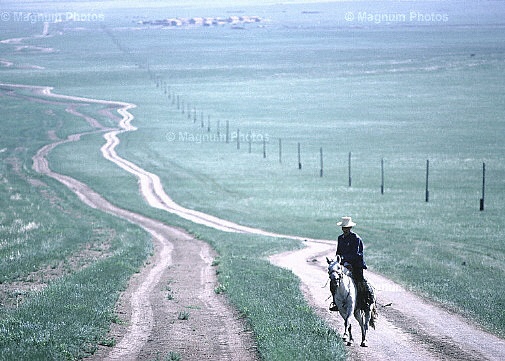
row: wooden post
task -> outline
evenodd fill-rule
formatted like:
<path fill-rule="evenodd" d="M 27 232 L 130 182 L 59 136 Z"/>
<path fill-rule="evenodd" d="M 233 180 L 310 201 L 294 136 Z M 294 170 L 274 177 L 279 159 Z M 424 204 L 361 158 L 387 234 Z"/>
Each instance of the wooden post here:
<path fill-rule="evenodd" d="M 220 141 L 220 120 L 218 120 L 217 123 L 217 137 Z"/>
<path fill-rule="evenodd" d="M 241 130 L 237 129 L 237 148 L 239 151 L 240 147 L 240 131 Z"/>
<path fill-rule="evenodd" d="M 177 110 L 181 109 L 180 108 L 180 98 L 178 94 L 177 96 Z"/>
<path fill-rule="evenodd" d="M 382 158 L 381 161 L 381 194 L 384 194 L 384 158 Z"/>
<path fill-rule="evenodd" d="M 280 137 L 279 140 L 279 163 L 282 163 L 282 142 Z"/>
<path fill-rule="evenodd" d="M 299 142 L 298 145 L 298 169 L 300 170 L 302 169 L 301 156 L 301 146 Z"/>
<path fill-rule="evenodd" d="M 185 111 L 184 108 L 184 101 L 181 101 L 181 105 L 182 113 L 183 115 Z"/>
<path fill-rule="evenodd" d="M 320 147 L 320 177 L 323 177 L 323 149 L 324 148 Z"/>
<path fill-rule="evenodd" d="M 480 211 L 483 211 L 484 209 L 485 190 L 485 163 L 483 163 L 483 167 L 482 184 L 482 197 L 480 200 Z"/>
<path fill-rule="evenodd" d="M 429 202 L 429 160 L 427 160 L 426 165 L 426 182 L 425 197 L 425 201 L 428 202 Z"/>
<path fill-rule="evenodd" d="M 248 153 L 251 154 L 252 150 L 252 133 L 253 132 L 249 131 L 248 144 Z"/>
<path fill-rule="evenodd" d="M 210 114 L 209 116 L 208 114 L 207 128 L 207 132 L 210 132 L 211 130 Z M 203 126 L 203 118 L 202 120 L 202 128 Z M 202 115 L 203 117 L 203 112 Z"/>
<path fill-rule="evenodd" d="M 226 143 L 229 143 L 229 122 L 227 119 L 226 124 Z"/>
<path fill-rule="evenodd" d="M 263 139 L 263 158 L 266 158 L 266 140 L 264 136 Z"/>
<path fill-rule="evenodd" d="M 351 158 L 352 154 L 353 153 L 349 152 L 348 157 L 348 186 L 351 187 L 352 185 L 351 165 Z"/>

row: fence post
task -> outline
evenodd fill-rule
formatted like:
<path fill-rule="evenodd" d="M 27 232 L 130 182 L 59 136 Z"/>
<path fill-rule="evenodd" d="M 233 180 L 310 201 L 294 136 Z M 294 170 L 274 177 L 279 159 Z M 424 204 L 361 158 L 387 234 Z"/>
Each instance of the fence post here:
<path fill-rule="evenodd" d="M 428 202 L 429 202 L 429 160 L 427 160 L 426 163 L 426 182 L 425 197 L 425 201 Z"/>
<path fill-rule="evenodd" d="M 298 169 L 302 170 L 301 155 L 301 147 L 299 141 L 298 143 Z"/>
<path fill-rule="evenodd" d="M 348 157 L 348 184 L 350 188 L 352 186 L 352 182 L 351 167 L 351 158 L 352 154 L 353 153 L 349 152 Z"/>
<path fill-rule="evenodd" d="M 483 163 L 483 169 L 482 167 L 483 172 L 482 177 L 482 197 L 480 200 L 480 211 L 483 211 L 484 209 L 485 190 L 485 163 Z"/>
<path fill-rule="evenodd" d="M 266 158 L 266 140 L 264 136 L 263 139 L 263 158 Z"/>
<path fill-rule="evenodd" d="M 323 149 L 324 148 L 320 147 L 320 177 L 323 177 Z"/>
<path fill-rule="evenodd" d="M 282 163 L 282 142 L 280 137 L 279 140 L 279 163 Z"/>
<path fill-rule="evenodd" d="M 381 161 L 381 194 L 384 194 L 384 158 L 382 158 Z"/>
<path fill-rule="evenodd" d="M 249 131 L 248 148 L 248 153 L 251 154 L 252 150 L 252 131 Z"/>

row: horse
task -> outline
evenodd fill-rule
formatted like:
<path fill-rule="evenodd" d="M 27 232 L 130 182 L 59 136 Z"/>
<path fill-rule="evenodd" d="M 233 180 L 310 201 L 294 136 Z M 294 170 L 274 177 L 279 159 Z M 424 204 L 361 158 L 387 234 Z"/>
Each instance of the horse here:
<path fill-rule="evenodd" d="M 355 318 L 358 322 L 361 328 L 362 340 L 360 346 L 367 347 L 367 341 L 366 337 L 369 326 L 375 329 L 376 311 L 376 303 L 374 299 L 372 304 L 365 308 L 359 308 L 357 301 L 358 292 L 354 281 L 351 276 L 351 272 L 345 267 L 341 265 L 341 258 L 338 254 L 336 260 L 331 260 L 327 258 L 328 268 L 328 272 L 330 279 L 333 284 L 333 290 L 332 295 L 334 304 L 338 307 L 339 312 L 344 321 L 344 330 L 343 339 L 348 346 L 352 345 L 353 337 L 352 338 L 350 319 L 353 314 Z"/>

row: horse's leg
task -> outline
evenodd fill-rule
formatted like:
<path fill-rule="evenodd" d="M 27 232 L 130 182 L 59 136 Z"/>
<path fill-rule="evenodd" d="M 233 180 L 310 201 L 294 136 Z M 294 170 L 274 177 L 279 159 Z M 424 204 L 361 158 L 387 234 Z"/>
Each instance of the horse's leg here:
<path fill-rule="evenodd" d="M 361 329 L 362 337 L 361 346 L 363 347 L 367 347 L 367 343 L 366 336 L 368 328 L 368 325 L 370 317 L 370 312 L 368 311 L 363 311 L 359 310 L 359 311 L 355 313 L 355 317 L 358 321 L 360 325 Z"/>
<path fill-rule="evenodd" d="M 349 324 L 348 318 L 344 318 L 344 333 L 342 337 L 343 341 L 346 342 L 347 342 L 348 338 L 348 322 Z"/>
<path fill-rule="evenodd" d="M 347 343 L 348 346 L 351 346 L 353 341 L 354 341 L 353 337 L 352 336 L 351 324 L 349 323 L 348 331 L 349 333 L 349 339 Z"/>

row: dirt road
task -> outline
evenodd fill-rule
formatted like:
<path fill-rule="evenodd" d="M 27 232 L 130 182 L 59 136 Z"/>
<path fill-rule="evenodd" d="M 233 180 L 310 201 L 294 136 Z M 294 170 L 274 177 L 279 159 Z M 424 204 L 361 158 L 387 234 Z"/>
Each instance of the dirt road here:
<path fill-rule="evenodd" d="M 348 349 L 353 360 L 468 360 L 505 360 L 505 341 L 481 330 L 477 326 L 457 315 L 444 310 L 429 302 L 414 295 L 401 286 L 379 275 L 365 271 L 365 275 L 374 286 L 377 294 L 379 317 L 376 329 L 368 332 L 368 348 L 359 347 L 359 341 Z M 326 269 L 327 265 L 325 257 L 334 254 L 335 245 L 307 242 L 307 247 L 300 251 L 276 255 L 270 258 L 272 263 L 291 270 L 302 280 L 305 297 L 321 316 L 342 333 L 343 325 L 341 317 L 332 313 L 327 310 L 330 301 L 328 287 L 323 287 L 327 279 Z M 354 339 L 360 341 L 359 325 L 353 319 Z"/>
<path fill-rule="evenodd" d="M 253 340 L 244 322 L 228 303 L 225 297 L 214 292 L 217 283 L 215 270 L 212 265 L 213 251 L 206 243 L 195 239 L 183 231 L 166 225 L 159 221 L 116 207 L 86 185 L 76 179 L 51 171 L 46 156 L 58 145 L 79 140 L 82 135 L 107 131 L 106 139 L 114 139 L 111 135 L 118 131 L 104 128 L 93 118 L 83 116 L 75 110 L 76 104 L 66 108 L 69 113 L 82 117 L 97 131 L 72 135 L 63 140 L 56 140 L 40 149 L 33 158 L 33 170 L 57 180 L 74 192 L 86 205 L 120 217 L 140 226 L 152 235 L 155 246 L 154 255 L 143 270 L 133 277 L 117 308 L 124 321 L 123 325 L 114 325 L 110 336 L 120 341 L 112 349 L 102 346 L 92 359 L 101 360 L 150 360 L 167 357 L 172 353 L 180 355 L 185 360 L 207 359 L 216 360 L 238 360 L 253 361 L 258 359 Z M 98 103 L 119 108 L 119 112 L 123 117 L 120 123 L 121 127 L 130 130 L 135 129 L 128 124 L 130 115 L 127 111 L 131 104 L 97 101 L 76 97 L 60 96 L 51 93 L 50 88 L 0 84 L 2 87 L 31 89 L 35 92 L 56 99 L 75 102 L 79 104 Z M 106 154 L 111 148 L 104 147 L 102 151 Z"/>
<path fill-rule="evenodd" d="M 251 337 L 224 298 L 212 292 L 215 282 L 211 261 L 212 252 L 206 244 L 195 240 L 182 231 L 145 217 L 115 207 L 85 185 L 71 178 L 51 172 L 45 157 L 59 143 L 79 140 L 79 134 L 64 140 L 59 140 L 41 149 L 34 158 L 34 169 L 57 179 L 72 190 L 89 206 L 117 215 L 141 226 L 154 236 L 156 252 L 148 267 L 133 279 L 118 308 L 130 322 L 128 327 L 118 327 L 111 332 L 122 340 L 111 350 L 100 350 L 96 359 L 147 359 L 158 353 L 162 355 L 172 351 L 180 353 L 184 359 L 251 360 L 257 357 Z M 363 360 L 505 360 L 505 341 L 487 333 L 465 320 L 407 292 L 404 288 L 368 271 L 367 275 L 377 290 L 380 316 L 377 329 L 369 332 L 369 348 L 362 348 L 356 345 L 349 348 L 351 359 Z M 56 95 L 51 93 L 50 88 L 32 87 L 36 91 L 52 98 L 84 103 L 88 102 L 117 107 L 122 118 L 117 129 L 109 131 L 102 129 L 96 131 L 105 132 L 106 144 L 101 148 L 103 156 L 139 178 L 140 191 L 151 206 L 171 212 L 198 223 L 229 232 L 263 234 L 279 237 L 302 239 L 298 236 L 279 235 L 240 225 L 179 206 L 165 193 L 159 177 L 118 156 L 114 149 L 119 143 L 118 133 L 135 129 L 131 124 L 133 117 L 128 111 L 132 104 Z M 306 298 L 322 318 L 341 331 L 342 323 L 339 317 L 327 311 L 329 291 L 325 285 L 327 278 L 324 257 L 334 253 L 334 242 L 320 240 L 307 240 L 305 249 L 272 257 L 270 262 L 292 270 L 301 279 Z M 188 320 L 179 320 L 182 311 L 191 315 Z M 172 302 L 168 294 L 179 302 Z M 202 273 L 192 271 L 201 268 Z M 203 288 L 206 292 L 197 292 Z"/>

